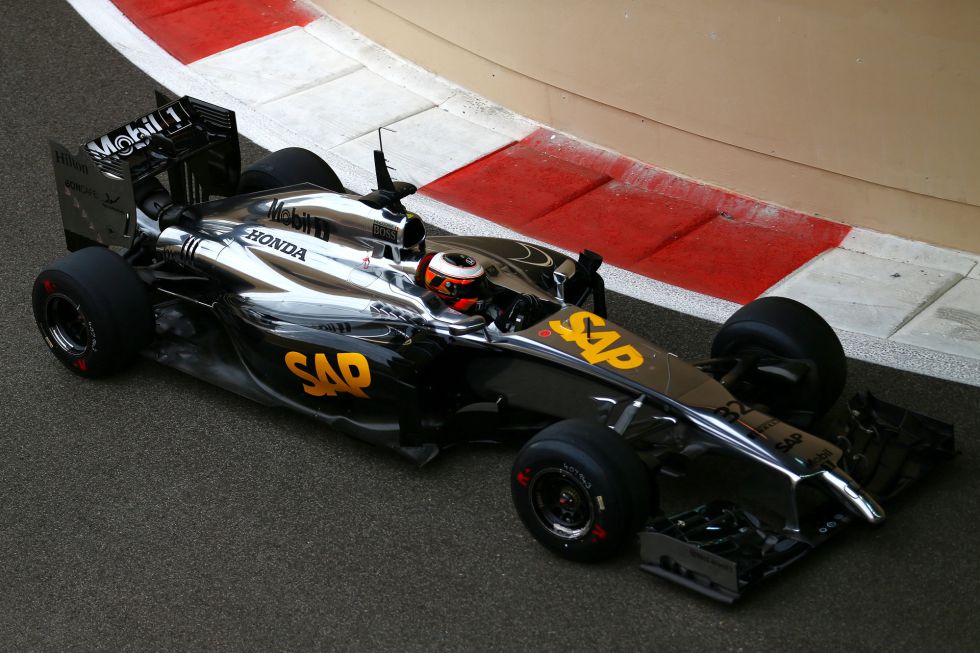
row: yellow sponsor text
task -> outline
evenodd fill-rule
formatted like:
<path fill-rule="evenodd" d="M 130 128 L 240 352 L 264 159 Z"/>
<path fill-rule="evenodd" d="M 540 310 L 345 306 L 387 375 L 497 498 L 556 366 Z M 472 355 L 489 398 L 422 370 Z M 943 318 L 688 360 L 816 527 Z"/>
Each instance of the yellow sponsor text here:
<path fill-rule="evenodd" d="M 631 345 L 612 346 L 621 339 L 621 334 L 614 330 L 603 330 L 595 328 L 605 326 L 605 319 L 586 311 L 579 311 L 569 316 L 567 321 L 568 325 L 556 320 L 549 322 L 550 328 L 568 342 L 573 342 L 580 347 L 583 358 L 590 364 L 605 362 L 614 368 L 623 370 L 636 368 L 644 363 L 644 357 Z"/>
<path fill-rule="evenodd" d="M 308 357 L 300 352 L 291 351 L 285 354 L 285 364 L 292 373 L 305 382 L 303 386 L 304 392 L 315 397 L 336 396 L 339 392 L 362 398 L 369 398 L 363 390 L 371 385 L 371 372 L 366 357 L 359 353 L 337 353 L 336 358 L 336 368 L 331 365 L 326 354 L 318 353 L 313 357 L 313 369 L 310 369 Z"/>

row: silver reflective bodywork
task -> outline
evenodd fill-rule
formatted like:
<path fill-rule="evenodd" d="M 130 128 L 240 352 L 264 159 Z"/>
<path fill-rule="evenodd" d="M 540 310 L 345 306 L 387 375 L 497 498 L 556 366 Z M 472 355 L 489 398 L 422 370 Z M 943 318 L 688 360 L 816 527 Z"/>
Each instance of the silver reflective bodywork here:
<path fill-rule="evenodd" d="M 479 316 L 460 314 L 415 282 L 415 273 L 425 245 L 421 222 L 413 214 L 396 214 L 368 207 L 354 197 L 330 193 L 314 187 L 295 187 L 268 193 L 222 200 L 195 207 L 203 217 L 187 228 L 171 227 L 160 233 L 156 248 L 164 258 L 222 281 L 253 307 L 310 318 L 361 315 L 371 320 L 386 319 L 409 322 L 484 348 L 513 352 L 575 370 L 619 391 L 616 399 L 596 395 L 590 402 L 617 432 L 649 427 L 664 445 L 683 452 L 714 450 L 734 452 L 780 473 L 793 490 L 805 479 L 819 479 L 852 510 L 872 523 L 885 516 L 879 505 L 837 466 L 843 454 L 837 446 L 741 404 L 715 379 L 628 331 L 565 301 L 564 285 L 576 268 L 570 259 L 554 261 L 549 253 L 542 252 L 555 281 L 556 294 L 549 294 L 516 269 L 515 264 L 533 265 L 534 247 L 526 244 L 527 256 L 505 260 L 475 239 L 446 237 L 445 244 L 473 256 L 485 269 L 495 269 L 494 283 L 518 293 L 529 294 L 555 308 L 551 315 L 528 329 L 505 333 Z M 787 529 L 799 529 L 796 514 L 787 515 Z M 679 420 L 695 427 L 678 430 Z M 605 350 L 594 343 L 610 343 Z"/>
<path fill-rule="evenodd" d="M 578 342 L 555 338 L 555 328 L 570 325 L 569 318 L 582 309 L 570 305 L 544 321 L 521 332 L 495 335 L 494 342 L 500 348 L 528 353 L 598 378 L 638 398 L 626 400 L 618 421 L 610 426 L 620 432 L 625 430 L 641 404 L 659 407 L 668 415 L 678 415 L 697 428 L 684 430 L 684 437 L 678 440 L 674 432 L 669 446 L 674 449 L 711 450 L 734 452 L 776 471 L 786 479 L 793 494 L 800 483 L 808 479 L 819 480 L 857 514 L 873 524 L 884 519 L 884 512 L 873 498 L 837 467 L 843 455 L 841 448 L 825 440 L 743 405 L 712 377 L 663 350 L 615 325 L 600 320 L 603 333 L 614 333 L 619 336 L 614 345 L 626 342 L 642 359 L 642 364 L 628 369 L 616 369 L 605 362 L 591 363 L 585 359 Z M 798 514 L 786 514 L 788 530 L 799 530 Z"/>
<path fill-rule="evenodd" d="M 205 217 L 189 228 L 171 227 L 160 233 L 156 249 L 164 258 L 225 282 L 253 305 L 281 310 L 289 308 L 307 315 L 333 315 L 338 311 L 360 313 L 373 319 L 385 314 L 426 324 L 441 331 L 454 332 L 483 326 L 485 321 L 450 310 L 437 296 L 413 282 L 419 254 L 402 247 L 413 235 L 414 216 L 392 220 L 354 199 L 332 193 L 303 191 L 283 192 L 234 202 L 223 200 L 203 206 Z M 398 261 L 384 255 L 399 251 Z"/>

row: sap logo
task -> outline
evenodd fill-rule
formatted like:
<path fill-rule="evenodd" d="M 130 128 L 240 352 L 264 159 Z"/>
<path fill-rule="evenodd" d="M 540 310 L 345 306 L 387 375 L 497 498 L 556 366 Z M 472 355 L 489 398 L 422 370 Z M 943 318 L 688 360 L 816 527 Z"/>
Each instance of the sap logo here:
<path fill-rule="evenodd" d="M 609 348 L 622 337 L 616 330 L 597 330 L 593 328 L 605 326 L 605 319 L 586 311 L 580 311 L 570 315 L 567 321 L 568 326 L 557 320 L 549 322 L 549 327 L 566 341 L 576 343 L 581 349 L 581 355 L 590 364 L 605 362 L 614 368 L 623 370 L 635 368 L 644 363 L 644 358 L 632 345 L 625 345 Z"/>
<path fill-rule="evenodd" d="M 252 229 L 245 235 L 245 239 L 253 241 L 276 250 L 305 262 L 305 258 L 307 250 L 287 241 L 281 239 L 269 233 L 264 232 L 257 229 Z"/>
<path fill-rule="evenodd" d="M 305 393 L 315 397 L 335 396 L 339 393 L 344 393 L 361 398 L 369 398 L 363 390 L 371 385 L 371 372 L 366 357 L 359 353 L 337 353 L 336 358 L 336 370 L 330 363 L 326 354 L 316 353 L 313 360 L 313 368 L 309 369 L 309 358 L 300 352 L 290 351 L 285 356 L 285 363 L 290 372 L 305 382 L 303 389 Z"/>
<path fill-rule="evenodd" d="M 274 198 L 267 213 L 267 218 L 272 221 L 289 226 L 294 229 L 313 236 L 325 241 L 329 241 L 330 235 L 330 223 L 322 218 L 311 216 L 308 212 L 298 213 L 295 208 L 287 208 L 282 201 Z"/>
<path fill-rule="evenodd" d="M 394 227 L 378 222 L 373 222 L 372 231 L 373 236 L 378 237 L 392 243 L 397 243 L 398 232 Z"/>

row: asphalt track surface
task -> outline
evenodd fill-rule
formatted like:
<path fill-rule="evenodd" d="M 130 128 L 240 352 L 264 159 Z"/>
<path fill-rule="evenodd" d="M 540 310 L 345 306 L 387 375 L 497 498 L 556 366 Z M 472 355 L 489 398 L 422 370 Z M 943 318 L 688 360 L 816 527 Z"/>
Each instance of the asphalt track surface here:
<path fill-rule="evenodd" d="M 980 549 L 977 545 L 980 479 L 973 469 L 980 442 L 980 390 L 852 361 L 849 391 L 872 387 L 880 396 L 955 422 L 963 457 L 897 503 L 883 528 L 856 527 L 733 607 L 720 605 L 637 570 L 638 546 L 613 562 L 587 567 L 550 556 L 525 533 L 511 507 L 507 479 L 515 446 L 468 446 L 451 451 L 424 468 L 322 428 L 308 419 L 257 405 L 148 361 L 106 382 L 81 381 L 57 364 L 36 332 L 28 300 L 35 273 L 64 250 L 46 138 L 73 144 L 136 117 L 152 105 L 155 84 L 98 37 L 65 3 L 4 1 L 0 53 L 0 199 L 3 240 L 0 249 L 0 425 L 0 648 L 11 650 L 102 649 L 430 649 L 895 650 L 974 650 L 980 638 Z M 611 317 L 685 357 L 704 356 L 714 325 L 620 297 L 610 299 Z M 246 142 L 246 161 L 261 153 Z"/>

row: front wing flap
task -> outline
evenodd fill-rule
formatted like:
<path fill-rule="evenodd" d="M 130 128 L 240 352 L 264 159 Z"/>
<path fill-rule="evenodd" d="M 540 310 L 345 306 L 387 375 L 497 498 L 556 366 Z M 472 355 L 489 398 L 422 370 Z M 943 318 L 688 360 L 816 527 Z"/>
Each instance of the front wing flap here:
<path fill-rule="evenodd" d="M 654 520 L 641 532 L 641 568 L 723 602 L 732 603 L 748 589 L 800 559 L 855 519 L 833 500 L 807 514 L 800 532 L 783 531 L 765 524 L 747 510 L 729 502 L 713 502 L 679 514 Z M 849 420 L 837 443 L 845 453 L 840 465 L 880 502 L 887 502 L 927 473 L 936 463 L 956 457 L 953 426 L 875 398 L 868 392 L 851 398 Z"/>
<path fill-rule="evenodd" d="M 729 502 L 716 501 L 676 515 L 657 519 L 641 532 L 641 568 L 722 602 L 733 603 L 745 590 L 788 566 L 808 553 L 818 544 L 836 533 L 853 518 L 840 508 L 812 516 L 812 521 L 821 524 L 813 530 L 819 534 L 814 537 L 803 538 L 770 529 L 751 513 Z"/>

